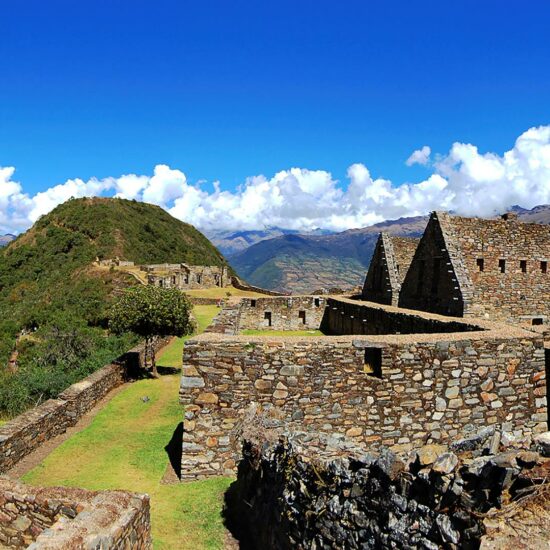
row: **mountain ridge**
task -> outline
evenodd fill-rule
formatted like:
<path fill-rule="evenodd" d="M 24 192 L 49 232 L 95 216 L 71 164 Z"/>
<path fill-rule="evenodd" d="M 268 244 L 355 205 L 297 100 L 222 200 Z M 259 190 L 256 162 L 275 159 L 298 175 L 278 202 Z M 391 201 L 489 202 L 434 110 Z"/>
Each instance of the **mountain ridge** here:
<path fill-rule="evenodd" d="M 364 228 L 349 229 L 343 232 L 327 235 L 285 235 L 259 242 L 241 252 L 230 257 L 233 266 L 239 275 L 252 284 L 273 290 L 297 293 L 307 293 L 318 289 L 337 287 L 348 289 L 362 284 L 379 232 L 384 231 L 398 236 L 421 237 L 429 216 L 419 216 L 389 220 Z M 532 223 L 550 223 L 550 205 L 539 205 L 530 210 L 516 206 L 510 209 L 516 212 L 521 221 Z"/>

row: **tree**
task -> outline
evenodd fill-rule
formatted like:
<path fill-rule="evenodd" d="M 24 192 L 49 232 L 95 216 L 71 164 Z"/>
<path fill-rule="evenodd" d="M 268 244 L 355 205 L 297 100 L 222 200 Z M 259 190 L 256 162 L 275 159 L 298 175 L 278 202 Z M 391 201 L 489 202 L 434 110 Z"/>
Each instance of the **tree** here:
<path fill-rule="evenodd" d="M 195 327 L 191 314 L 192 305 L 184 294 L 177 289 L 148 286 L 140 286 L 127 289 L 111 308 L 109 326 L 112 332 L 119 334 L 127 332 L 131 332 L 145 339 L 145 363 L 147 367 L 149 359 L 153 377 L 158 377 L 153 346 L 155 337 L 176 336 L 183 336 L 192 333 Z"/>

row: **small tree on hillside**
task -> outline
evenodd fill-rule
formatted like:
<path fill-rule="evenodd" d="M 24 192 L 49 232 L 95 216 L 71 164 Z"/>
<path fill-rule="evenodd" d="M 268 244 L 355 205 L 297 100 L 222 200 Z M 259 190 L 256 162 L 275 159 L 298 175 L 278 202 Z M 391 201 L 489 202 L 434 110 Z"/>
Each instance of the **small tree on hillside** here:
<path fill-rule="evenodd" d="M 195 324 L 191 316 L 192 305 L 187 298 L 181 291 L 171 288 L 167 289 L 151 286 L 141 286 L 128 289 L 111 307 L 109 326 L 114 333 L 119 334 L 126 332 L 131 332 L 145 339 L 145 365 L 150 365 L 153 377 L 158 377 L 153 346 L 155 337 L 176 336 L 184 336 L 193 332 Z"/>

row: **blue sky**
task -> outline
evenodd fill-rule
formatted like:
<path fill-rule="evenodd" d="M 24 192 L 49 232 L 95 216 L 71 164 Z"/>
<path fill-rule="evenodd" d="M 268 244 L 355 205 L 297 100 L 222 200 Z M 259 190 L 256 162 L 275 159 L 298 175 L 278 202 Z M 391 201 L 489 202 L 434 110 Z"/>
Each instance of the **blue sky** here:
<path fill-rule="evenodd" d="M 404 182 L 418 182 L 435 172 L 432 166 L 406 166 L 405 161 L 414 150 L 429 144 L 433 153 L 447 155 L 454 142 L 475 143 L 481 152 L 505 153 L 525 130 L 550 123 L 550 3 L 541 1 L 386 2 L 282 1 L 273 2 L 101 1 L 27 0 L 23 2 L 1 2 L 3 23 L 0 44 L 0 166 L 16 167 L 13 177 L 30 196 L 73 178 L 103 178 L 131 173 L 152 175 L 154 166 L 166 164 L 185 173 L 188 182 L 220 180 L 222 190 L 232 191 L 249 176 L 264 174 L 269 180 L 276 172 L 294 167 L 326 171 L 345 184 L 347 168 L 357 162 L 367 166 L 373 178 L 391 179 L 395 187 Z"/>

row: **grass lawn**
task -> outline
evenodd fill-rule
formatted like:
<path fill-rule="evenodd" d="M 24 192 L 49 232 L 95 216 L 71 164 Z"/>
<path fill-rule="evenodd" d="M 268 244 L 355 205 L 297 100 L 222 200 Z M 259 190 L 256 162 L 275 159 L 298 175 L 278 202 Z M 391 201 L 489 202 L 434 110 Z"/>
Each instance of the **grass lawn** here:
<path fill-rule="evenodd" d="M 281 330 L 260 330 L 246 329 L 248 330 L 243 330 L 239 333 L 243 335 L 256 336 L 324 336 L 323 332 L 319 330 L 291 330 L 287 331 Z"/>
<path fill-rule="evenodd" d="M 244 297 L 268 297 L 268 295 L 250 291 L 241 290 L 231 286 L 224 288 L 216 287 L 204 289 L 188 290 L 184 292 L 190 296 L 208 298 L 227 298 L 227 292 L 230 292 L 231 296 Z"/>
<path fill-rule="evenodd" d="M 170 344 L 163 349 L 161 354 L 157 358 L 157 365 L 164 367 L 181 367 L 182 361 L 182 353 L 184 343 L 190 336 L 179 338 L 174 338 Z M 197 333 L 202 333 L 210 323 L 215 315 L 221 310 L 216 305 L 202 305 L 200 306 L 195 306 L 193 310 L 194 315 L 197 321 L 198 327 Z"/>
<path fill-rule="evenodd" d="M 224 492 L 232 481 L 227 478 L 217 478 L 196 482 L 172 485 L 161 485 L 168 461 L 165 449 L 182 417 L 182 409 L 178 402 L 179 375 L 169 375 L 156 379 L 139 380 L 127 386 L 100 411 L 89 426 L 62 444 L 38 466 L 23 477 L 24 481 L 38 485 L 57 485 L 82 487 L 95 490 L 116 488 L 148 493 L 151 497 L 152 526 L 155 549 L 218 549 L 223 547 L 224 530 L 220 514 Z M 177 339 L 166 348 L 157 361 L 161 366 L 181 366 L 181 352 L 184 339 Z M 196 306 L 195 314 L 202 329 L 218 310 L 215 306 Z M 150 398 L 146 403 L 141 398 L 146 396 Z"/>

